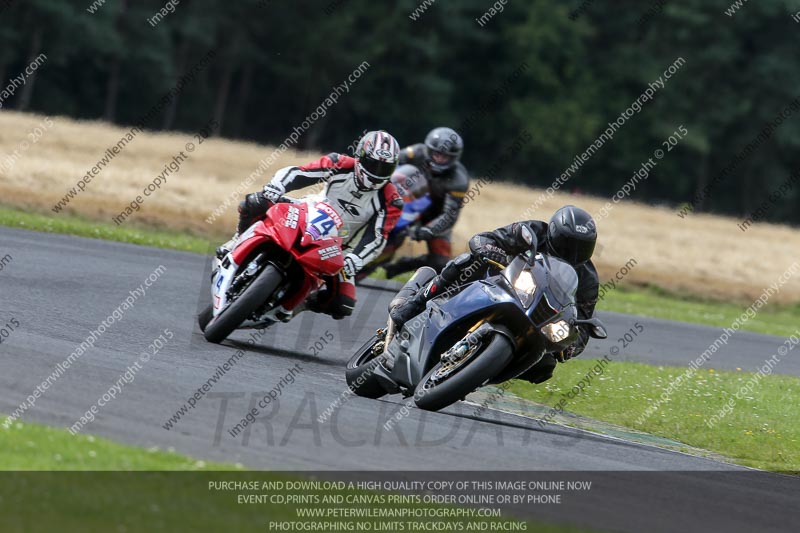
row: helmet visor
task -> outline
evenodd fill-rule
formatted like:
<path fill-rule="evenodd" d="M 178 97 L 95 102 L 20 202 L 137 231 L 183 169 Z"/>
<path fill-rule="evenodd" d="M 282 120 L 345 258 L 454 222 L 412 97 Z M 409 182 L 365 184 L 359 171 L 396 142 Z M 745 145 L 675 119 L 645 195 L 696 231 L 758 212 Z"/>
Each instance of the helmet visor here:
<path fill-rule="evenodd" d="M 595 240 L 586 240 L 578 238 L 567 238 L 563 236 L 551 243 L 555 255 L 575 266 L 582 264 L 589 260 L 593 253 L 595 246 Z"/>
<path fill-rule="evenodd" d="M 396 162 L 389 162 L 381 161 L 369 158 L 361 158 L 359 163 L 371 181 L 375 180 L 382 181 L 388 180 L 394 172 L 397 166 Z"/>
<path fill-rule="evenodd" d="M 431 151 L 431 158 L 434 163 L 442 166 L 446 166 L 451 164 L 455 158 L 455 156 L 438 151 Z"/>

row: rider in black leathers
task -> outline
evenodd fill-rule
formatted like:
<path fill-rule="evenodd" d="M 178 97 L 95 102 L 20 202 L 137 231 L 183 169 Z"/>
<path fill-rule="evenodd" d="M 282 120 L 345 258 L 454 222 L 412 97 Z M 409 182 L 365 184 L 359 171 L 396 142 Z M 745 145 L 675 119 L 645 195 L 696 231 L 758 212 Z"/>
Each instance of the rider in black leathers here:
<path fill-rule="evenodd" d="M 578 276 L 578 287 L 576 297 L 578 318 L 587 319 L 592 317 L 598 299 L 599 279 L 591 258 L 597 238 L 595 223 L 587 212 L 574 206 L 566 206 L 558 209 L 549 222 L 533 220 L 519 222 L 473 236 L 469 242 L 470 252 L 462 254 L 450 261 L 440 273 L 414 295 L 406 299 L 398 298 L 390 314 L 398 329 L 409 320 L 424 310 L 427 301 L 458 286 L 483 277 L 489 267 L 487 259 L 506 265 L 517 255 L 528 250 L 539 251 L 561 258 L 573 266 Z M 590 337 L 588 326 L 578 326 L 579 337 L 568 349 L 556 354 L 545 354 L 541 361 L 518 378 L 540 383 L 550 378 L 557 361 L 563 362 L 580 354 L 584 349 Z M 471 276 L 464 277 L 465 273 L 474 272 Z"/>
<path fill-rule="evenodd" d="M 425 142 L 412 145 L 400 151 L 399 165 L 410 164 L 418 167 L 430 177 L 429 181 L 431 205 L 422 215 L 420 224 L 410 229 L 408 235 L 414 240 L 425 241 L 429 252 L 421 257 L 404 257 L 385 267 L 387 277 L 391 278 L 405 272 L 413 271 L 422 266 L 430 266 L 439 272 L 452 256 L 451 236 L 453 227 L 458 218 L 469 184 L 468 172 L 460 160 L 463 149 L 463 141 L 460 135 L 450 128 L 440 127 L 432 130 L 426 137 Z"/>

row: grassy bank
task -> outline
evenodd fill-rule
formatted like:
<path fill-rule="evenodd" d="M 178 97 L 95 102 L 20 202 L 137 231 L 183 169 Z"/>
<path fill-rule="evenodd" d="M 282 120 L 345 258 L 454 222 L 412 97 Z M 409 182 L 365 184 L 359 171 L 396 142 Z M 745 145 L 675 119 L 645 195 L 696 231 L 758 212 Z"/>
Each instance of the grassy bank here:
<path fill-rule="evenodd" d="M 689 322 L 722 328 L 729 327 L 735 320 L 743 315 L 745 311 L 753 302 L 748 300 L 732 303 L 695 297 L 685 294 L 679 295 L 651 287 L 633 287 L 624 285 L 608 292 L 598 304 L 596 309 L 642 316 Z M 800 327 L 800 304 L 789 305 L 769 304 L 759 311 L 754 318 L 748 318 L 742 329 L 754 332 L 787 337 L 795 333 Z"/>
<path fill-rule="evenodd" d="M 320 519 L 299 517 L 298 508 L 357 509 L 429 509 L 440 511 L 445 507 L 428 504 L 379 502 L 371 503 L 325 502 L 322 497 L 372 496 L 386 494 L 347 488 L 330 490 L 314 488 L 298 490 L 260 489 L 222 489 L 211 482 L 243 482 L 272 483 L 303 480 L 297 476 L 281 473 L 242 471 L 240 466 L 196 460 L 170 451 L 148 450 L 118 444 L 102 438 L 81 435 L 73 436 L 64 430 L 26 423 L 16 423 L 7 428 L 0 424 L 0 441 L 4 447 L 0 459 L 0 500 L 5 508 L 13 511 L 4 514 L 2 530 L 7 532 L 58 531 L 102 532 L 111 531 L 143 532 L 216 531 L 267 531 L 271 522 L 298 522 L 321 523 Z M 240 501 L 238 495 L 260 497 L 266 494 L 297 495 L 307 498 L 315 496 L 319 504 L 304 502 Z M 526 530 L 559 533 L 580 531 L 573 528 L 528 522 Z M 448 522 L 461 523 L 518 522 L 504 515 L 500 518 L 447 518 Z M 329 524 L 358 521 L 371 523 L 370 530 L 389 519 L 367 517 L 363 518 L 326 518 Z M 501 526 L 487 530 L 504 530 Z"/>
<path fill-rule="evenodd" d="M 563 410 L 678 441 L 724 455 L 743 465 L 774 471 L 800 473 L 800 427 L 796 422 L 796 414 L 800 406 L 800 378 L 775 374 L 763 377 L 751 391 L 741 394 L 742 399 L 735 399 L 735 395 L 754 377 L 752 373 L 716 371 L 701 368 L 667 395 L 668 400 L 656 405 L 676 378 L 688 369 L 656 366 L 625 362 L 612 362 L 602 368 L 600 376 L 594 373 L 598 361 L 575 359 L 557 368 L 553 378 L 544 384 L 534 386 L 526 382 L 514 381 L 508 391 L 532 401 L 554 407 L 564 401 Z M 571 399 L 565 395 L 588 374 L 593 377 L 589 385 Z M 731 397 L 735 400 L 732 411 L 720 417 L 723 408 Z"/>
<path fill-rule="evenodd" d="M 132 224 L 116 225 L 112 223 L 99 222 L 76 216 L 64 215 L 52 216 L 35 212 L 22 211 L 13 207 L 0 205 L 0 226 L 4 226 L 58 234 L 65 234 L 163 248 L 206 254 L 214 244 L 206 238 L 196 236 L 183 232 L 147 228 Z"/>

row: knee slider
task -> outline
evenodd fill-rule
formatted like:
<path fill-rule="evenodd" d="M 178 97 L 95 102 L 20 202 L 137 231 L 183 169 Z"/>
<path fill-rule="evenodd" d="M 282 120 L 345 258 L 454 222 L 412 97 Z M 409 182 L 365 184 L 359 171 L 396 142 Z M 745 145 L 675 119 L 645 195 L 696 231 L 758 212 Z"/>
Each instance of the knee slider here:
<path fill-rule="evenodd" d="M 245 200 L 240 204 L 240 213 L 242 217 L 254 217 L 262 215 L 268 210 L 269 204 L 262 194 L 258 193 L 251 193 L 245 196 Z"/>
<path fill-rule="evenodd" d="M 447 283 L 451 283 L 457 280 L 464 268 L 470 264 L 472 257 L 470 253 L 463 253 L 447 263 L 442 270 L 440 275 L 443 281 Z"/>

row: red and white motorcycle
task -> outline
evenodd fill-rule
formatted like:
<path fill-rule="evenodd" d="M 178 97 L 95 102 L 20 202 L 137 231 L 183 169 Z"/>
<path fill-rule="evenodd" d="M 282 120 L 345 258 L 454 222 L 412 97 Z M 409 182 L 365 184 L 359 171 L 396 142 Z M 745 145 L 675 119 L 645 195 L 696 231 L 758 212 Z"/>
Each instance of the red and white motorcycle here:
<path fill-rule="evenodd" d="M 324 284 L 323 276 L 335 276 L 344 266 L 339 230 L 343 224 L 341 217 L 325 200 L 313 195 L 301 200 L 294 200 L 285 197 L 269 209 L 265 219 L 254 224 L 238 238 L 233 250 L 222 259 L 212 279 L 212 302 L 198 317 L 199 326 L 208 342 L 219 343 L 238 328 L 261 328 L 289 318 L 293 311 Z"/>

